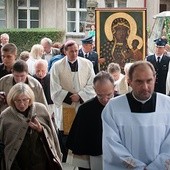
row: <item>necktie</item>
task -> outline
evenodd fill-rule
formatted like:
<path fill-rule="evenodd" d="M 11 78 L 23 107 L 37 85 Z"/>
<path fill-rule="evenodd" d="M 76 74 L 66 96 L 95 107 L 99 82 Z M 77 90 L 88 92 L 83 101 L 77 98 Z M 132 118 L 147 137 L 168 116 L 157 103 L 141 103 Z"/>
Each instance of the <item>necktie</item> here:
<path fill-rule="evenodd" d="M 88 58 L 87 52 L 85 55 L 85 58 Z"/>
<path fill-rule="evenodd" d="M 157 57 L 157 62 L 160 63 L 160 57 Z"/>

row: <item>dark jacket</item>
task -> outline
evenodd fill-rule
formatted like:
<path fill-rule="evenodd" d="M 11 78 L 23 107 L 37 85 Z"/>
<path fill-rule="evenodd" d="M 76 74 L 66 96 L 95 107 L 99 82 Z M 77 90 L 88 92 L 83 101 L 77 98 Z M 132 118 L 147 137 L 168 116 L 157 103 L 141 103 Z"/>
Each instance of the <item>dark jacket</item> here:
<path fill-rule="evenodd" d="M 5 65 L 2 63 L 0 63 L 0 78 L 1 78 L 6 75 L 9 74 L 13 73 L 12 72 L 12 70 L 8 71 L 6 69 Z"/>
<path fill-rule="evenodd" d="M 36 75 L 33 75 L 34 78 L 38 80 L 41 84 L 43 88 L 44 92 L 48 105 L 51 104 L 53 104 L 53 102 L 51 98 L 50 89 L 50 74 L 47 74 L 43 79 L 39 79 Z"/>
<path fill-rule="evenodd" d="M 147 57 L 147 61 L 151 62 L 153 65 L 155 69 L 156 73 L 155 91 L 158 92 L 165 94 L 166 94 L 166 80 L 169 67 L 169 65 L 170 57 L 168 57 L 165 55 L 164 54 L 159 64 L 157 63 L 155 55 L 151 55 Z"/>
<path fill-rule="evenodd" d="M 95 51 L 91 51 L 89 54 L 88 58 L 86 59 L 90 60 L 93 64 L 93 66 L 95 74 L 97 74 L 99 72 L 98 63 L 98 55 Z M 83 53 L 82 49 L 80 49 L 78 55 L 79 56 L 85 58 L 85 57 Z"/>
<path fill-rule="evenodd" d="M 97 97 L 95 97 L 86 102 L 79 107 L 77 114 L 75 118 L 68 136 L 67 145 L 68 149 L 72 150 L 74 154 L 81 155 L 89 155 L 93 156 L 102 155 L 102 123 L 101 114 L 104 107 L 98 100 Z"/>
<path fill-rule="evenodd" d="M 56 55 L 60 54 L 60 52 L 58 48 L 52 48 L 52 53 L 51 57 L 55 56 Z M 45 54 L 43 54 L 42 57 L 42 59 L 45 59 Z"/>

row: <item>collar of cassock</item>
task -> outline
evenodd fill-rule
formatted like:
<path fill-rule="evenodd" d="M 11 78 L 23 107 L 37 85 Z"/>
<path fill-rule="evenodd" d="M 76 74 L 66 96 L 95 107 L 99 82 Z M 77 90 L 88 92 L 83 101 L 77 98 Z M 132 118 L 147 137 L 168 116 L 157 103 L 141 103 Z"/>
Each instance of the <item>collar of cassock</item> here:
<path fill-rule="evenodd" d="M 132 92 L 127 94 L 126 93 L 127 98 L 131 111 L 131 112 L 140 113 L 146 113 L 155 112 L 156 106 L 156 95 L 157 97 L 156 93 L 153 93 L 150 99 L 144 103 L 143 103 L 139 101 L 138 101 L 133 97 Z"/>
<path fill-rule="evenodd" d="M 69 60 L 68 62 L 70 66 L 72 72 L 77 72 L 78 70 L 78 64 L 77 60 L 73 63 L 72 64 Z"/>

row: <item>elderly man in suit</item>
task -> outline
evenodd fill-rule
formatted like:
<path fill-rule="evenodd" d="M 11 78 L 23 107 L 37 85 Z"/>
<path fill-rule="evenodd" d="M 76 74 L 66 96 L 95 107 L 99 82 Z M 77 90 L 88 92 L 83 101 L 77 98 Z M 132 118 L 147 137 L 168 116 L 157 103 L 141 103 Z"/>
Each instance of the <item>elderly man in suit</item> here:
<path fill-rule="evenodd" d="M 159 38 L 153 41 L 155 41 L 155 54 L 151 55 L 147 57 L 147 61 L 151 62 L 153 65 L 156 71 L 156 77 L 155 88 L 154 90 L 161 93 L 166 94 L 166 81 L 169 68 L 169 65 L 170 57 L 166 56 L 165 53 L 165 46 L 167 43 L 167 41 L 165 39 Z"/>
<path fill-rule="evenodd" d="M 66 56 L 62 59 L 54 63 L 54 64 L 51 69 L 51 78 L 50 76 L 51 84 L 51 97 L 53 101 L 58 108 L 59 109 L 58 114 L 58 125 L 59 131 L 61 135 L 61 138 L 67 138 L 68 135 L 64 133 L 64 136 L 63 133 L 63 111 L 66 110 L 71 114 L 72 112 L 76 112 L 79 106 L 84 102 L 94 97 L 95 96 L 95 92 L 93 88 L 93 80 L 95 75 L 94 72 L 92 63 L 88 60 L 81 57 L 78 57 L 78 46 L 75 41 L 71 40 L 68 40 L 65 44 L 65 52 Z M 67 153 L 66 147 L 64 145 L 62 149 L 62 146 L 61 149 L 63 153 L 63 161 L 66 161 Z M 63 109 L 59 108 L 63 107 Z"/>
<path fill-rule="evenodd" d="M 59 49 L 55 48 L 52 47 L 52 40 L 49 38 L 45 37 L 42 39 L 41 40 L 40 44 L 42 45 L 44 49 L 44 53 L 42 57 L 42 58 L 47 60 L 48 63 L 52 57 L 59 54 L 59 52 L 60 54 Z"/>
<path fill-rule="evenodd" d="M 93 66 L 95 74 L 97 74 L 99 70 L 98 65 L 98 56 L 97 52 L 93 51 L 93 36 L 91 36 L 86 38 L 85 38 L 81 40 L 82 42 L 82 46 L 79 50 L 78 56 L 83 57 L 89 60 L 93 63 Z"/>

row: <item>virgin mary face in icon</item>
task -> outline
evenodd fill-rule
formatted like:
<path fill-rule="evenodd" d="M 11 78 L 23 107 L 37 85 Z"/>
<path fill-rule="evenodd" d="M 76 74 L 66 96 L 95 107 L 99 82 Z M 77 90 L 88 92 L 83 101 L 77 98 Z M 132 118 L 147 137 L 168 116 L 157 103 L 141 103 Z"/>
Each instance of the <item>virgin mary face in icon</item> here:
<path fill-rule="evenodd" d="M 113 28 L 115 31 L 113 33 L 118 43 L 122 43 L 127 42 L 127 39 L 129 35 L 129 28 L 123 25 L 119 25 Z"/>

